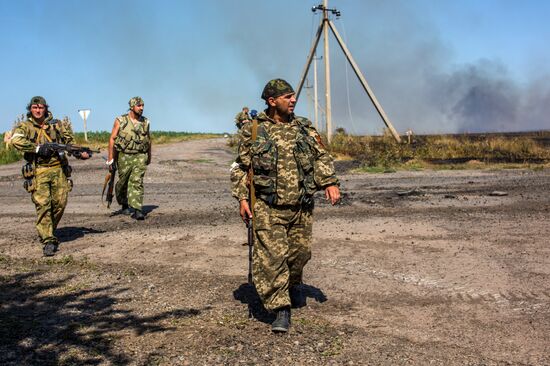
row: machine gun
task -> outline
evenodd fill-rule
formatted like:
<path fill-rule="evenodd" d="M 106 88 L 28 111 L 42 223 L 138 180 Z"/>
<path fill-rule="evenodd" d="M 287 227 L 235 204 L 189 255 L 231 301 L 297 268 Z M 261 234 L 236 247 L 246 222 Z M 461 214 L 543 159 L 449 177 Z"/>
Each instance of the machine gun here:
<path fill-rule="evenodd" d="M 83 153 L 87 153 L 91 157 L 95 153 L 100 153 L 100 149 L 91 149 L 91 148 L 78 145 L 70 144 L 63 144 L 51 142 L 47 142 L 42 144 L 48 149 L 57 153 L 65 152 L 69 154 L 78 158 Z"/>

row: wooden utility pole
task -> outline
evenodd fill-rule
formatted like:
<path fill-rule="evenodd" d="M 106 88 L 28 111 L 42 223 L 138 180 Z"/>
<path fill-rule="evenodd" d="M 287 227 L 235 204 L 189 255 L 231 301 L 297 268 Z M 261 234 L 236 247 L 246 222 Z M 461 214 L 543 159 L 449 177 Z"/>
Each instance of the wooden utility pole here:
<path fill-rule="evenodd" d="M 322 33 L 324 34 L 325 72 L 326 102 L 327 139 L 330 143 L 332 137 L 331 114 L 330 76 L 329 52 L 328 39 L 328 30 L 330 29 L 334 35 L 338 43 L 368 96 L 385 124 L 397 142 L 401 142 L 401 138 L 393 126 L 385 112 L 372 91 L 351 54 L 332 22 L 328 17 L 329 12 L 340 17 L 340 11 L 327 8 L 328 0 L 324 0 L 323 5 L 319 5 L 312 8 L 313 13 L 319 10 L 323 10 L 323 16 L 320 23 L 314 40 L 304 69 L 298 87 L 296 97 L 298 99 L 311 63 L 313 59 Z"/>
<path fill-rule="evenodd" d="M 314 124 L 316 129 L 319 130 L 318 109 L 318 93 L 317 84 L 318 86 L 317 77 L 317 60 L 318 58 L 314 56 L 313 60 L 314 70 Z"/>
<path fill-rule="evenodd" d="M 326 123 L 327 139 L 329 143 L 332 139 L 332 129 L 331 106 L 331 88 L 329 52 L 329 30 L 327 26 L 324 26 L 324 53 L 325 75 L 325 93 Z M 323 24 L 325 24 L 329 21 L 328 16 L 328 12 L 327 8 L 328 0 L 324 0 L 323 5 Z"/>

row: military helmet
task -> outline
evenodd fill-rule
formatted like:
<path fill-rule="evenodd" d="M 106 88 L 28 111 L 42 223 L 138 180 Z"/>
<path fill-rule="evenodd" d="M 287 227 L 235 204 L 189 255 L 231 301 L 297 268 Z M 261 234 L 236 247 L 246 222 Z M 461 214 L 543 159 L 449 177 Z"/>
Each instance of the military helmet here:
<path fill-rule="evenodd" d="M 44 97 L 40 96 L 33 96 L 27 106 L 27 110 L 30 111 L 32 105 L 42 104 L 43 105 L 47 108 L 48 108 L 48 105 Z"/>
<path fill-rule="evenodd" d="M 145 103 L 144 102 L 143 100 L 140 96 L 136 96 L 136 97 L 131 98 L 128 103 L 130 108 L 130 109 L 137 105 L 141 105 Z"/>
<path fill-rule="evenodd" d="M 275 98 L 279 96 L 291 93 L 294 93 L 292 86 L 286 81 L 282 79 L 273 79 L 268 82 L 265 86 L 262 93 L 261 98 L 267 101 L 267 99 L 271 97 Z"/>

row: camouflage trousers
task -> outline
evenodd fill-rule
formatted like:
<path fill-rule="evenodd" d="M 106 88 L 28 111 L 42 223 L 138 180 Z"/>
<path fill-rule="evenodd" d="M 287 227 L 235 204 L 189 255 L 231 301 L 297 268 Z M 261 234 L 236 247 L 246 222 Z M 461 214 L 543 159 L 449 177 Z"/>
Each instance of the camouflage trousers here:
<path fill-rule="evenodd" d="M 311 257 L 312 221 L 312 213 L 313 207 L 305 208 L 300 205 L 284 206 L 270 206 L 259 198 L 254 205 L 254 225 L 255 237 L 253 257 L 253 278 L 254 284 L 265 308 L 271 310 L 291 305 L 289 293 L 289 287 L 302 283 L 302 275 L 304 267 Z"/>
<path fill-rule="evenodd" d="M 56 167 L 43 167 L 37 166 L 35 174 L 35 189 L 32 193 L 32 200 L 36 207 L 37 215 L 36 227 L 42 243 L 52 242 L 57 242 L 54 232 L 63 215 L 68 199 L 68 194 L 71 189 L 70 185 L 60 166 Z"/>
<path fill-rule="evenodd" d="M 117 160 L 118 174 L 118 180 L 115 186 L 115 191 L 117 202 L 121 205 L 128 205 L 133 208 L 138 210 L 142 210 L 144 191 L 143 179 L 146 171 L 146 164 L 148 156 L 148 153 L 125 154 L 119 151 Z"/>

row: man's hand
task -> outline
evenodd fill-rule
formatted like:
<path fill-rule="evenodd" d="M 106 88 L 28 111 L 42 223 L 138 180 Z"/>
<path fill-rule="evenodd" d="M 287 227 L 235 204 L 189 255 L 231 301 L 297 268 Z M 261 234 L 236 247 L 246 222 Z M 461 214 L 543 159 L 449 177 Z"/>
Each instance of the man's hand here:
<path fill-rule="evenodd" d="M 73 156 L 78 159 L 83 160 L 85 160 L 91 157 L 90 156 L 87 152 L 76 152 L 72 154 L 74 155 Z"/>
<path fill-rule="evenodd" d="M 114 159 L 109 159 L 111 160 L 108 160 L 104 163 L 107 165 L 110 172 L 113 172 L 114 168 Z"/>
<path fill-rule="evenodd" d="M 247 223 L 251 218 L 252 220 L 252 214 L 250 209 L 249 204 L 247 200 L 243 199 L 244 200 L 240 200 L 240 215 L 244 222 Z"/>
<path fill-rule="evenodd" d="M 340 193 L 339 188 L 337 185 L 333 185 L 328 187 L 325 189 L 325 196 L 327 200 L 330 200 L 331 204 L 334 205 L 338 202 L 340 198 Z"/>

